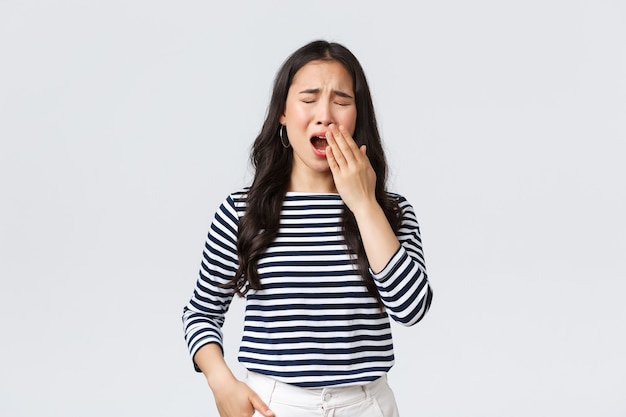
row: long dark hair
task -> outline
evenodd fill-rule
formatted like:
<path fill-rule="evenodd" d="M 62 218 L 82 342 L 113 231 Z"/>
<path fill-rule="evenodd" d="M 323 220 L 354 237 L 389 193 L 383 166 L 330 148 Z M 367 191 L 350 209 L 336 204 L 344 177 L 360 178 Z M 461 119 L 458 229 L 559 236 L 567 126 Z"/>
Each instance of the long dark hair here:
<path fill-rule="evenodd" d="M 250 289 L 261 289 L 261 284 L 256 264 L 270 243 L 276 238 L 279 228 L 280 214 L 290 178 L 293 157 L 292 150 L 283 148 L 279 134 L 279 120 L 285 109 L 288 92 L 294 76 L 298 70 L 311 61 L 335 61 L 341 63 L 352 76 L 357 112 L 356 128 L 353 135 L 358 145 L 366 144 L 368 157 L 376 175 L 375 195 L 394 231 L 400 227 L 401 216 L 397 202 L 386 193 L 387 165 L 380 137 L 370 92 L 364 72 L 358 60 L 347 48 L 340 44 L 318 40 L 304 45 L 288 57 L 276 74 L 272 95 L 263 126 L 252 147 L 251 162 L 255 170 L 253 182 L 247 192 L 246 200 L 247 208 L 239 223 L 237 244 L 239 268 L 231 283 L 236 294 L 243 296 Z M 380 297 L 369 271 L 369 267 L 355 218 L 351 211 L 344 205 L 342 216 L 342 227 L 348 248 L 356 253 L 356 267 L 362 276 L 369 293 L 380 302 Z"/>

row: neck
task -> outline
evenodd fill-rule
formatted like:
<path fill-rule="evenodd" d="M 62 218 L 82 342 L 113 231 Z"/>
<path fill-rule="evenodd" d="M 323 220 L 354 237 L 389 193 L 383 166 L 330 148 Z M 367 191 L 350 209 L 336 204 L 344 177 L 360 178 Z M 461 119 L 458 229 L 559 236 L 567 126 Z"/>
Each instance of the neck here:
<path fill-rule="evenodd" d="M 308 176 L 303 178 L 292 175 L 288 187 L 288 191 L 297 192 L 324 193 L 337 193 L 337 192 L 332 175 L 330 172 L 317 176 Z"/>

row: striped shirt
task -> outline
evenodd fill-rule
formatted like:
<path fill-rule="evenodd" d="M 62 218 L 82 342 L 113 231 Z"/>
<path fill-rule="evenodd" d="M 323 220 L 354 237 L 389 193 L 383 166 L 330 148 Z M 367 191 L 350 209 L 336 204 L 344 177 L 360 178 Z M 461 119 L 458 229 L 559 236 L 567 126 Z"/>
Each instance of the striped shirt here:
<path fill-rule="evenodd" d="M 353 262 L 355 254 L 347 249 L 340 225 L 343 202 L 338 194 L 317 194 L 288 192 L 283 203 L 278 236 L 258 262 L 261 289 L 247 292 L 244 328 L 238 359 L 247 369 L 297 386 L 314 388 L 363 384 L 376 379 L 388 371 L 395 363 L 389 316 L 399 323 L 409 326 L 418 322 L 428 311 L 433 296 L 426 274 L 419 228 L 413 209 L 404 197 L 397 194 L 389 194 L 399 202 L 403 216 L 402 225 L 397 234 L 401 246 L 380 273 L 370 271 L 386 308 L 383 312 L 375 299 L 369 294 Z M 192 298 L 184 308 L 183 321 L 186 341 L 192 357 L 204 344 L 217 343 L 222 346 L 221 327 L 233 296 L 231 290 L 220 285 L 231 281 L 238 267 L 236 244 L 239 219 L 244 215 L 246 207 L 245 189 L 228 196 L 216 212 L 206 241 L 199 275 Z"/>

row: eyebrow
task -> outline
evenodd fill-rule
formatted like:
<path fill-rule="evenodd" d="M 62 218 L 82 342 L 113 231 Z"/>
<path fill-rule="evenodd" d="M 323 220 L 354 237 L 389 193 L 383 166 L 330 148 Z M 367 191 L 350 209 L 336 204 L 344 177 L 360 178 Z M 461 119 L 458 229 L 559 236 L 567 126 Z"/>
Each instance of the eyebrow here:
<path fill-rule="evenodd" d="M 336 95 L 340 97 L 351 99 L 353 99 L 354 98 L 350 95 L 340 90 L 333 90 L 332 92 Z M 299 94 L 318 94 L 320 91 L 319 87 L 314 89 L 306 89 L 299 92 Z"/>

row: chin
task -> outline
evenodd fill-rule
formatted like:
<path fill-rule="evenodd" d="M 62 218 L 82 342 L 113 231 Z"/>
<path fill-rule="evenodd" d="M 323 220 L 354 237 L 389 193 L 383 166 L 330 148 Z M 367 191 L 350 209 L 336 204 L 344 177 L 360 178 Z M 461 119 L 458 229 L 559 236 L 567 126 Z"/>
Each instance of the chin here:
<path fill-rule="evenodd" d="M 324 162 L 314 164 L 310 166 L 311 169 L 316 172 L 321 173 L 329 173 L 330 171 L 330 167 L 328 163 L 329 162 L 324 161 Z"/>

